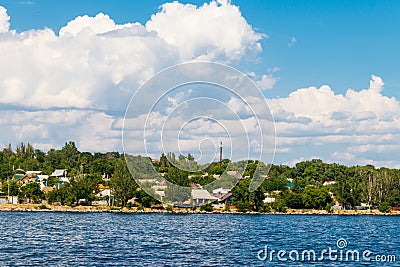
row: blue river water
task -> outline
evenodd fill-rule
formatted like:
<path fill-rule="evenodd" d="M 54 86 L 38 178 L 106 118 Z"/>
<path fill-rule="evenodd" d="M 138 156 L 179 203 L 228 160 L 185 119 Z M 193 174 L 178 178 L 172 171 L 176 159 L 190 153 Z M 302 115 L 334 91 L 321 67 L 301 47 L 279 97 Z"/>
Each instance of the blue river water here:
<path fill-rule="evenodd" d="M 0 266 L 400 266 L 400 237 L 399 233 L 400 217 L 394 216 L 276 215 L 180 214 L 112 214 L 108 213 L 0 212 Z"/>

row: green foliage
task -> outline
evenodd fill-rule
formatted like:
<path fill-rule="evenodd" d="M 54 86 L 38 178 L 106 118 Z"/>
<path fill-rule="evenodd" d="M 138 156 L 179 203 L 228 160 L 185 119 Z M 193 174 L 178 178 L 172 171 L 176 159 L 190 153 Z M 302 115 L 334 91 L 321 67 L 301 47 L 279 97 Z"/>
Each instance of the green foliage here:
<path fill-rule="evenodd" d="M 79 200 L 80 199 L 84 199 L 88 201 L 94 200 L 94 193 L 95 193 L 97 189 L 97 185 L 101 182 L 101 178 L 97 175 L 78 175 L 72 178 L 71 179 L 71 187 L 70 192 L 74 195 L 76 202 L 77 205 Z"/>
<path fill-rule="evenodd" d="M 40 201 L 44 196 L 43 192 L 41 191 L 40 186 L 38 183 L 29 183 L 21 187 L 21 191 L 23 196 L 29 200 L 31 202 L 36 203 Z"/>
<path fill-rule="evenodd" d="M 240 181 L 233 191 L 233 205 L 244 211 L 253 210 L 261 210 L 262 205 L 263 193 L 275 191 L 282 191 L 282 199 L 287 207 L 300 209 L 305 208 L 325 209 L 331 202 L 326 193 L 332 192 L 339 203 L 344 206 L 355 206 L 364 203 L 373 206 L 387 201 L 391 206 L 400 206 L 400 169 L 376 168 L 370 165 L 349 167 L 337 164 L 331 164 L 325 163 L 318 159 L 300 162 L 294 168 L 283 165 L 263 166 L 271 168 L 259 191 L 249 193 L 248 188 L 248 182 Z M 41 170 L 45 174 L 49 175 L 56 169 L 68 169 L 72 171 L 70 184 L 63 184 L 61 188 L 57 178 L 49 178 L 46 185 L 59 187 L 45 196 L 32 186 L 22 188 L 14 181 L 10 181 L 10 195 L 18 195 L 26 201 L 38 202 L 45 197 L 51 203 L 58 202 L 69 205 L 76 204 L 80 198 L 91 200 L 96 192 L 97 183 L 109 184 L 107 181 L 102 181 L 100 175 L 106 174 L 111 180 L 110 185 L 117 204 L 126 205 L 128 198 L 137 197 L 139 202 L 146 207 L 159 203 L 141 190 L 137 190 L 137 184 L 125 167 L 121 167 L 121 162 L 124 163 L 124 157 L 117 152 L 98 153 L 80 152 L 73 141 L 65 143 L 62 149 L 51 149 L 46 152 L 34 148 L 31 144 L 20 143 L 16 145 L 14 150 L 10 144 L 0 152 L 0 177 L 3 195 L 8 195 L 8 181 L 15 174 L 15 170 L 20 168 L 26 171 L 31 170 Z M 137 156 L 131 158 L 135 177 L 139 179 L 158 177 L 157 171 L 165 173 L 165 178 L 173 183 L 189 187 L 191 183 L 203 185 L 205 189 L 213 189 L 208 184 L 213 183 L 213 188 L 220 187 L 231 188 L 236 184 L 237 180 L 225 174 L 217 180 L 212 177 L 213 174 L 221 175 L 229 166 L 229 170 L 237 170 L 245 176 L 254 176 L 258 165 L 263 163 L 256 161 L 244 161 L 234 162 L 224 159 L 221 167 L 219 162 L 212 162 L 203 172 L 192 155 L 176 157 L 173 153 L 168 153 L 152 164 L 149 158 Z M 167 189 L 169 199 L 177 199 L 190 198 L 190 192 L 178 192 L 172 189 Z M 197 169 L 189 179 L 188 172 L 182 171 L 175 167 L 171 163 Z M 326 186 L 321 185 L 327 180 L 336 181 L 334 185 Z M 287 187 L 288 180 L 293 181 L 293 186 Z M 206 171 L 209 175 L 203 177 Z"/>
<path fill-rule="evenodd" d="M 167 205 L 166 210 L 170 212 L 174 211 L 173 210 L 173 206 L 171 205 Z"/>
<path fill-rule="evenodd" d="M 167 189 L 165 191 L 165 199 L 172 202 L 179 202 L 181 203 L 189 199 L 191 195 L 191 189 L 187 187 L 181 187 L 173 185 L 168 185 Z"/>
<path fill-rule="evenodd" d="M 331 203 L 327 204 L 325 209 L 327 213 L 332 213 L 333 211 L 333 205 L 334 204 Z"/>
<path fill-rule="evenodd" d="M 271 205 L 264 205 L 262 211 L 262 212 L 269 213 L 272 211 Z"/>
<path fill-rule="evenodd" d="M 292 192 L 285 193 L 283 196 L 286 203 L 287 207 L 294 209 L 299 209 L 304 208 L 303 200 L 303 196 L 302 193 L 297 193 L 292 191 Z"/>
<path fill-rule="evenodd" d="M 137 208 L 138 211 L 143 211 L 144 209 L 145 208 L 141 205 L 140 204 Z"/>
<path fill-rule="evenodd" d="M 169 168 L 167 173 L 165 174 L 164 178 L 168 181 L 176 185 L 184 186 L 188 187 L 189 185 L 188 174 L 187 172 L 174 167 L 170 167 L 172 168 Z"/>
<path fill-rule="evenodd" d="M 226 204 L 223 210 L 227 212 L 230 211 L 230 205 Z"/>
<path fill-rule="evenodd" d="M 110 181 L 110 186 L 112 190 L 115 197 L 121 201 L 121 206 L 125 206 L 128 200 L 134 197 L 136 189 L 138 188 L 138 186 L 128 169 L 128 168 L 124 160 L 118 160 L 115 165 L 114 173 Z"/>
<path fill-rule="evenodd" d="M 216 179 L 211 176 L 204 176 L 197 174 L 198 175 L 193 175 L 190 180 L 192 183 L 199 184 L 203 186 L 211 183 L 215 181 Z"/>
<path fill-rule="evenodd" d="M 275 201 L 274 203 L 273 201 L 272 207 L 275 211 L 280 212 L 286 213 L 287 209 L 288 208 L 284 199 L 280 197 L 277 197 Z"/>
<path fill-rule="evenodd" d="M 209 204 L 204 204 L 200 206 L 200 211 L 212 212 L 213 211 L 213 207 L 211 203 L 207 203 Z"/>
<path fill-rule="evenodd" d="M 156 200 L 158 199 L 155 199 L 144 190 L 140 188 L 138 188 L 135 192 L 134 196 L 136 197 L 138 202 L 142 204 L 141 205 L 147 208 L 149 208 L 154 205 L 159 204 L 160 204 L 160 201 Z M 146 189 L 151 191 L 153 189 L 148 188 Z M 152 195 L 157 195 L 154 193 L 152 193 Z"/>
<path fill-rule="evenodd" d="M 13 180 L 9 180 L 11 181 L 5 182 L 2 185 L 2 191 L 6 196 L 9 193 L 10 196 L 15 196 L 19 194 L 19 186 L 17 182 Z"/>
<path fill-rule="evenodd" d="M 232 190 L 232 197 L 233 205 L 235 205 L 239 211 L 258 211 L 259 209 L 263 204 L 264 195 L 263 194 L 260 188 L 252 192 L 250 192 L 249 187 L 251 180 L 252 179 L 246 179 L 239 181 L 239 182 Z"/>
<path fill-rule="evenodd" d="M 307 187 L 304 192 L 302 196 L 303 202 L 305 208 L 318 209 L 322 209 L 326 207 L 326 205 L 332 202 L 332 200 L 326 188 L 321 188 Z"/>
<path fill-rule="evenodd" d="M 379 206 L 379 211 L 383 213 L 389 213 L 390 211 L 390 204 L 387 202 L 381 202 Z"/>
<path fill-rule="evenodd" d="M 42 210 L 47 209 L 45 210 L 49 210 L 52 208 L 45 206 L 47 205 L 42 204 L 37 207 L 38 210 Z"/>

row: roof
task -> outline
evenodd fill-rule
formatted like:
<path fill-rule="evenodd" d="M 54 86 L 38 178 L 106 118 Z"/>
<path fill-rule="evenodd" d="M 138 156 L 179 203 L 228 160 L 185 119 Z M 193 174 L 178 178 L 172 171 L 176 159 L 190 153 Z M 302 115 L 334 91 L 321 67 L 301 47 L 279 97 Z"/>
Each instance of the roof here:
<path fill-rule="evenodd" d="M 197 189 L 193 189 L 191 193 L 193 199 L 202 199 L 213 200 L 217 200 L 218 198 L 211 196 L 209 192 L 207 190 Z"/>
<path fill-rule="evenodd" d="M 25 178 L 25 175 L 23 174 L 14 174 L 13 176 L 13 180 L 18 181 L 23 180 L 21 179 Z"/>
<path fill-rule="evenodd" d="M 224 201 L 228 199 L 228 198 L 232 196 L 232 193 L 230 192 L 226 194 L 219 199 L 219 201 Z"/>
<path fill-rule="evenodd" d="M 68 170 L 64 169 L 57 169 L 49 176 L 55 177 L 64 176 L 64 173 Z"/>
<path fill-rule="evenodd" d="M 59 180 L 59 182 L 66 183 L 64 182 L 69 182 L 69 179 L 65 177 L 60 177 Z"/>
<path fill-rule="evenodd" d="M 42 173 L 42 171 L 26 171 L 26 175 L 33 174 L 34 174 L 38 175 Z"/>
<path fill-rule="evenodd" d="M 49 176 L 47 175 L 37 175 L 37 176 L 40 182 L 41 181 L 47 179 L 48 179 Z"/>
<path fill-rule="evenodd" d="M 226 194 L 231 191 L 229 190 L 231 189 L 225 188 L 221 188 L 223 187 L 215 189 L 211 192 L 213 193 L 216 194 L 220 193 L 218 194 Z"/>
<path fill-rule="evenodd" d="M 98 187 L 98 189 L 102 190 L 107 189 L 109 189 L 109 186 L 106 186 L 102 184 L 99 184 Z"/>

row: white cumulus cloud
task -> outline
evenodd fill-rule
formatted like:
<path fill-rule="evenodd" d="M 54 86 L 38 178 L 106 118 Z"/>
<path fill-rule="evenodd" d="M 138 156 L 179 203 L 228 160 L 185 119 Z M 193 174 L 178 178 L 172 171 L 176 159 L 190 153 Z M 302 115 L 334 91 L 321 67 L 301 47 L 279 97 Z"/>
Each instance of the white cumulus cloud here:
<path fill-rule="evenodd" d="M 4 7 L 0 6 L 0 33 L 3 33 L 8 32 L 10 24 L 9 22 L 10 18 L 7 13 L 7 11 Z"/>

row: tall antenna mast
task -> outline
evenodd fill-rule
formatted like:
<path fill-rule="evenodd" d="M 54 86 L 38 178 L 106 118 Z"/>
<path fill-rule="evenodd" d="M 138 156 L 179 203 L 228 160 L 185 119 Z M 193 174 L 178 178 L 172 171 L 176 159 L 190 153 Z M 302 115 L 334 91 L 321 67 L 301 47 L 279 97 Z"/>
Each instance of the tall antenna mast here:
<path fill-rule="evenodd" d="M 222 146 L 222 142 L 220 142 L 220 166 L 222 166 L 222 150 L 223 152 L 222 148 L 223 150 Z"/>

